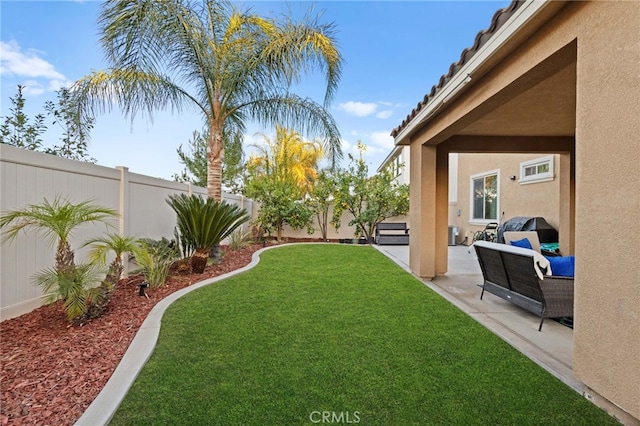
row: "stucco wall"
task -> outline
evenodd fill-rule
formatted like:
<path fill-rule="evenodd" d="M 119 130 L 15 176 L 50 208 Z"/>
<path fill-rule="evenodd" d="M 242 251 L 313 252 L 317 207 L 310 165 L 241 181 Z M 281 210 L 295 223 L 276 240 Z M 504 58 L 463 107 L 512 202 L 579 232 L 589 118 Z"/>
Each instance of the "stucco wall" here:
<path fill-rule="evenodd" d="M 498 222 L 518 216 L 544 217 L 551 226 L 559 230 L 559 213 L 558 208 L 559 186 L 556 174 L 560 172 L 559 156 L 554 154 L 554 180 L 535 183 L 520 183 L 520 162 L 537 159 L 547 155 L 543 154 L 458 154 L 458 180 L 457 201 L 450 214 L 452 221 L 450 225 L 460 227 L 460 241 L 469 232 L 474 232 L 484 228 L 483 224 L 475 224 L 470 219 L 470 196 L 471 176 L 494 170 L 499 170 L 500 206 Z M 511 180 L 510 176 L 515 176 L 516 180 Z M 456 215 L 459 209 L 460 215 Z"/>
<path fill-rule="evenodd" d="M 586 7 L 578 8 L 570 22 L 576 26 L 577 41 L 576 180 L 576 281 L 575 327 L 574 338 L 574 369 L 576 376 L 588 386 L 640 419 L 640 258 L 636 249 L 637 241 L 636 235 L 640 226 L 640 2 L 592 2 Z"/>

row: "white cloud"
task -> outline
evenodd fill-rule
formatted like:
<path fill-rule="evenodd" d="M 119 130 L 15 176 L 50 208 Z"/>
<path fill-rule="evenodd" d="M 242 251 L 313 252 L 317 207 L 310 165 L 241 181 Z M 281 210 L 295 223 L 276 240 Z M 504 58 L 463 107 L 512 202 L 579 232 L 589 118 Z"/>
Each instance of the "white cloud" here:
<path fill-rule="evenodd" d="M 44 87 L 52 91 L 58 90 L 62 87 L 69 86 L 72 82 L 67 79 L 64 75 L 57 71 L 53 65 L 39 56 L 38 52 L 31 50 L 23 52 L 21 48 L 16 42 L 12 41 L 8 42 L 0 41 L 0 75 L 31 78 L 28 82 L 31 88 L 27 87 L 25 90 L 32 94 L 40 94 L 44 92 Z M 46 85 L 38 81 L 32 79 L 39 79 L 46 80 Z"/>
<path fill-rule="evenodd" d="M 392 116 L 393 112 L 394 111 L 388 110 L 385 110 L 378 112 L 376 115 L 377 118 L 382 119 L 386 119 Z"/>
<path fill-rule="evenodd" d="M 364 117 L 372 114 L 376 112 L 378 105 L 374 103 L 365 103 L 361 102 L 347 101 L 349 102 L 339 104 L 338 109 L 346 112 L 351 115 L 354 115 L 360 117 Z"/>
<path fill-rule="evenodd" d="M 45 92 L 45 90 L 43 86 L 38 82 L 34 80 L 27 80 L 23 85 L 23 94 L 26 95 L 32 95 L 36 96 L 41 94 Z"/>
<path fill-rule="evenodd" d="M 394 138 L 390 135 L 390 131 L 380 131 L 378 132 L 374 132 L 370 134 L 370 138 L 373 143 L 377 146 L 382 148 L 388 151 L 392 150 L 394 147 Z"/>

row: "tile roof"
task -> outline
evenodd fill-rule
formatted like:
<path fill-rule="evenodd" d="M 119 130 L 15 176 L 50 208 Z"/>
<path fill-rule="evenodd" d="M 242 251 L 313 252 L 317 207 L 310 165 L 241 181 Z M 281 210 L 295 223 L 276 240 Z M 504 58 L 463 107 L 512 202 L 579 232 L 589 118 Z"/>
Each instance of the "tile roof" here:
<path fill-rule="evenodd" d="M 472 47 L 464 49 L 458 62 L 454 63 L 450 66 L 448 74 L 442 75 L 437 85 L 433 86 L 430 93 L 426 94 L 423 99 L 402 122 L 402 123 L 391 132 L 391 136 L 395 138 L 416 116 L 428 103 L 451 79 L 477 52 L 513 14 L 521 5 L 525 3 L 525 0 L 513 0 L 510 5 L 496 12 L 488 29 L 479 32 L 476 36 L 475 41 Z"/>

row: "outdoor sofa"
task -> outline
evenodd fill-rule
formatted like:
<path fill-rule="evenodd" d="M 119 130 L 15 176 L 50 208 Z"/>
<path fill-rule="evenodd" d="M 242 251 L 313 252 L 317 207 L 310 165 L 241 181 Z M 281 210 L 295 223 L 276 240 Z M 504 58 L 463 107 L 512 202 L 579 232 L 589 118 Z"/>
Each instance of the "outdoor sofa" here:
<path fill-rule="evenodd" d="M 483 241 L 479 241 L 473 244 L 482 272 L 484 281 L 482 286 L 481 301 L 485 290 L 539 316 L 540 320 L 538 331 L 541 331 L 544 319 L 549 318 L 572 317 L 574 301 L 574 277 L 563 277 L 553 276 L 549 261 L 539 253 L 530 249 Z"/>
<path fill-rule="evenodd" d="M 376 244 L 381 245 L 409 245 L 409 230 L 405 222 L 394 223 L 390 222 L 388 223 L 380 223 L 376 226 L 375 239 Z"/>

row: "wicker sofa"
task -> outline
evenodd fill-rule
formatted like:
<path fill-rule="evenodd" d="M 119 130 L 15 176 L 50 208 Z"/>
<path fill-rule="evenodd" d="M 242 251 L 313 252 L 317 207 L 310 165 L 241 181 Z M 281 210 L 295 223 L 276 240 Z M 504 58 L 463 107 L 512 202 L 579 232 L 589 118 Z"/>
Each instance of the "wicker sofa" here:
<path fill-rule="evenodd" d="M 480 241 L 473 245 L 481 268 L 484 280 L 482 287 L 481 299 L 486 291 L 513 303 L 539 316 L 540 320 L 538 331 L 542 329 L 544 318 L 573 317 L 574 283 L 573 278 L 545 275 L 543 271 L 550 269 L 548 261 L 540 254 L 532 250 L 495 243 Z"/>

